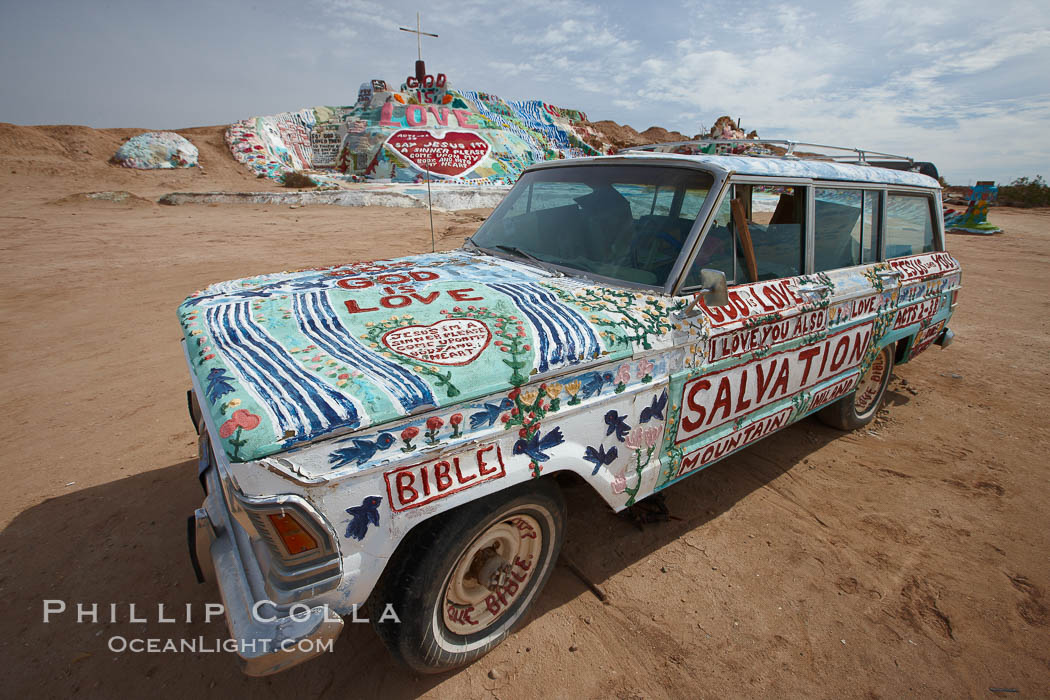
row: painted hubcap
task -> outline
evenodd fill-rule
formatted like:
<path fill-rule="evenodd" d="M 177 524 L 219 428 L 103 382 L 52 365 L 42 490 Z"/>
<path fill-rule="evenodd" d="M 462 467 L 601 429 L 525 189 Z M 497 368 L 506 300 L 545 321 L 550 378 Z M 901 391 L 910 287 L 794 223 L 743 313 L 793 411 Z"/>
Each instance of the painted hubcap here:
<path fill-rule="evenodd" d="M 867 373 L 860 381 L 857 388 L 854 403 L 855 412 L 860 416 L 864 416 L 874 410 L 881 395 L 881 391 L 889 366 L 886 352 L 880 352 L 873 362 Z"/>
<path fill-rule="evenodd" d="M 444 596 L 443 605 L 443 619 L 446 626 L 453 633 L 463 635 L 473 634 L 486 629 L 498 621 L 525 592 L 534 574 L 543 547 L 542 532 L 537 521 L 527 515 L 514 515 L 491 526 L 472 542 L 457 561 Z"/>

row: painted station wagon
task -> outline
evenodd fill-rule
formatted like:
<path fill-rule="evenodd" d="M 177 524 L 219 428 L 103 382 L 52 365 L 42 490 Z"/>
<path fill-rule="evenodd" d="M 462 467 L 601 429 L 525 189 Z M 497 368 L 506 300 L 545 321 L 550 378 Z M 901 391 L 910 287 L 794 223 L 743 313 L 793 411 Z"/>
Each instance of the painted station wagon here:
<path fill-rule="evenodd" d="M 573 472 L 618 512 L 811 413 L 844 430 L 868 424 L 878 410 L 894 366 L 953 338 L 948 326 L 960 284 L 960 265 L 945 250 L 938 183 L 917 172 L 794 158 L 634 153 L 617 156 L 544 163 L 531 167 L 463 248 L 453 251 L 262 276 L 217 284 L 188 298 L 178 309 L 193 383 L 189 406 L 200 435 L 200 472 L 206 500 L 190 520 L 191 553 L 199 577 L 216 579 L 246 673 L 261 675 L 284 669 L 330 648 L 347 616 L 368 617 L 394 656 L 420 672 L 440 671 L 469 663 L 497 645 L 522 618 L 552 572 L 562 543 L 565 508 L 555 475 Z"/>

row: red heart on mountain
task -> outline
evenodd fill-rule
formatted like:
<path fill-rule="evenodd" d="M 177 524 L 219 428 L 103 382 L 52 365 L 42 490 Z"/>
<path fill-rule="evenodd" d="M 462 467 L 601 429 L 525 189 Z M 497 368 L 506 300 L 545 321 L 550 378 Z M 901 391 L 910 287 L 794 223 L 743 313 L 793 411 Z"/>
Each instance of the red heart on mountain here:
<path fill-rule="evenodd" d="M 398 154 L 410 161 L 422 170 L 428 170 L 432 173 L 445 176 L 458 176 L 472 169 L 487 155 L 490 149 L 489 144 L 476 133 L 461 131 L 447 131 L 443 133 L 434 133 L 423 130 L 399 130 L 388 138 L 386 145 Z"/>
<path fill-rule="evenodd" d="M 468 364 L 478 357 L 491 340 L 491 332 L 485 324 L 476 319 L 444 319 L 428 326 L 416 325 L 406 326 L 389 331 L 382 336 L 382 343 L 398 354 L 432 364 L 455 366 Z"/>

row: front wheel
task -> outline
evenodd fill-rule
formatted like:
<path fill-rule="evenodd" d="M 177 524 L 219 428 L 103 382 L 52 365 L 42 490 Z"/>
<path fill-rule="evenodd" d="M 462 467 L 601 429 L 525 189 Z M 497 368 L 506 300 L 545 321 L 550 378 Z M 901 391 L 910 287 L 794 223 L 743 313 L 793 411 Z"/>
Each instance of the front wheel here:
<path fill-rule="evenodd" d="M 821 410 L 817 414 L 818 418 L 830 426 L 845 430 L 854 430 L 867 425 L 873 420 L 881 406 L 892 373 L 893 363 L 893 344 L 884 347 L 875 358 L 866 374 L 862 376 L 855 391 Z"/>
<path fill-rule="evenodd" d="M 553 571 L 562 543 L 566 509 L 559 489 L 550 479 L 538 479 L 465 505 L 417 527 L 399 551 L 374 592 L 372 621 L 377 633 L 394 656 L 418 672 L 438 673 L 471 663 L 502 642 L 527 611 Z M 389 602 L 400 621 L 379 622 L 378 616 Z"/>

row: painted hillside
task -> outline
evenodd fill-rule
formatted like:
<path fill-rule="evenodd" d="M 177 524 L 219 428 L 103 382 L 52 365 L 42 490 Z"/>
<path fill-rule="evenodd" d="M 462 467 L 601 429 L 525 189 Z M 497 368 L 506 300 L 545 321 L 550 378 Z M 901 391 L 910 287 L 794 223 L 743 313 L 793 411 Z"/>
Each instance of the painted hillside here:
<path fill-rule="evenodd" d="M 361 85 L 356 103 L 350 106 L 322 106 L 243 120 L 230 126 L 225 138 L 235 158 L 262 176 L 280 180 L 289 171 L 307 171 L 320 185 L 367 180 L 418 182 L 429 172 L 433 179 L 469 184 L 511 184 L 526 167 L 541 160 L 597 155 L 614 150 L 579 111 L 557 107 L 539 100 L 507 101 L 488 93 L 454 90 L 441 74 L 426 87 L 391 89 L 384 80 L 372 80 Z"/>

